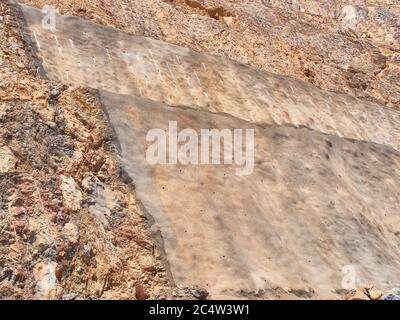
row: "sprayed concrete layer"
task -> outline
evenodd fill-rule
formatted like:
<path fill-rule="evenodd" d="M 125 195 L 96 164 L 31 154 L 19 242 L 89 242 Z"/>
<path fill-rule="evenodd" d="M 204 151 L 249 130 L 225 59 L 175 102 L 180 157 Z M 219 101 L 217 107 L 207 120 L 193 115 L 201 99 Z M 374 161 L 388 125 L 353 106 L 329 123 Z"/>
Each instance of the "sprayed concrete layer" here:
<path fill-rule="evenodd" d="M 281 287 L 302 297 L 331 297 L 342 288 L 343 268 L 355 268 L 357 286 L 371 281 L 380 288 L 389 288 L 400 281 L 400 261 L 398 232 L 400 225 L 399 207 L 400 169 L 400 154 L 388 147 L 363 142 L 351 141 L 305 129 L 286 127 L 261 127 L 227 115 L 209 113 L 186 108 L 170 107 L 148 100 L 102 92 L 101 97 L 116 133 L 122 161 L 127 171 L 135 182 L 138 197 L 146 209 L 155 219 L 154 232 L 161 232 L 172 275 L 177 285 L 199 284 L 209 289 L 214 297 L 240 296 L 252 291 L 273 296 Z M 147 148 L 146 135 L 151 128 L 168 129 L 169 121 L 177 121 L 179 130 L 192 127 L 199 133 L 201 128 L 255 128 L 255 170 L 250 176 L 237 176 L 233 165 L 149 165 L 145 158 Z"/>
<path fill-rule="evenodd" d="M 383 107 L 374 103 L 353 98 L 347 95 L 324 91 L 298 80 L 261 71 L 226 59 L 203 54 L 163 42 L 139 36 L 131 36 L 108 27 L 102 26 L 74 17 L 56 15 L 54 32 L 41 22 L 52 22 L 39 10 L 26 6 L 22 6 L 27 28 L 26 32 L 36 46 L 46 74 L 50 79 L 60 81 L 70 85 L 81 85 L 123 94 L 140 96 L 171 105 L 184 105 L 213 112 L 223 112 L 254 123 L 300 126 L 305 126 L 321 132 L 354 139 L 374 142 L 391 146 L 399 150 L 400 146 L 400 113 Z"/>

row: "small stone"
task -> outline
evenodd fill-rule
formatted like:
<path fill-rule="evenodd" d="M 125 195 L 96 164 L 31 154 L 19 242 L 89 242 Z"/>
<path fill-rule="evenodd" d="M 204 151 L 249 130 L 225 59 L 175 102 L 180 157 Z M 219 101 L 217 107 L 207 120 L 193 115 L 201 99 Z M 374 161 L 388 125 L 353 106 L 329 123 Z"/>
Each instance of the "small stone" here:
<path fill-rule="evenodd" d="M 400 288 L 394 288 L 388 292 L 383 298 L 383 300 L 400 300 Z"/>
<path fill-rule="evenodd" d="M 63 203 L 66 208 L 72 211 L 79 211 L 81 207 L 82 198 L 82 194 L 77 185 L 72 177 L 62 176 L 61 177 L 61 188 L 63 200 Z"/>
<path fill-rule="evenodd" d="M 370 299 L 363 290 L 359 289 L 354 289 L 356 290 L 352 290 L 349 294 L 346 295 L 345 299 L 348 300 L 370 300 Z"/>
<path fill-rule="evenodd" d="M 36 286 L 35 290 L 36 292 L 36 296 L 41 299 L 54 299 L 56 295 L 57 280 L 55 275 L 56 263 L 46 263 L 41 262 L 36 264 L 34 268 L 33 272 L 36 282 Z"/>
<path fill-rule="evenodd" d="M 363 291 L 371 300 L 379 300 L 382 296 L 383 295 L 382 292 L 375 288 L 373 284 L 371 283 L 370 283 L 366 285 Z"/>
<path fill-rule="evenodd" d="M 17 159 L 14 155 L 10 148 L 6 147 L 8 146 L 2 146 L 4 147 L 0 147 L 0 173 L 6 173 L 15 172 L 17 163 Z"/>
<path fill-rule="evenodd" d="M 149 298 L 149 296 L 145 289 L 144 289 L 143 285 L 139 284 L 136 284 L 135 287 L 135 296 L 137 300 L 145 300 Z"/>
<path fill-rule="evenodd" d="M 228 26 L 231 26 L 234 22 L 234 17 L 223 17 L 223 19 Z"/>
<path fill-rule="evenodd" d="M 59 87 L 55 86 L 56 85 L 49 84 L 48 89 L 48 93 L 50 98 L 53 99 L 57 98 L 60 94 L 60 90 Z"/>
<path fill-rule="evenodd" d="M 40 91 L 36 93 L 34 97 L 35 100 L 38 100 L 43 98 L 46 96 L 43 94 L 44 93 Z"/>
<path fill-rule="evenodd" d="M 382 296 L 383 295 L 382 292 L 374 288 L 373 288 L 369 290 L 368 293 L 371 300 L 379 300 Z"/>
<path fill-rule="evenodd" d="M 71 244 L 75 244 L 78 243 L 79 238 L 79 234 L 78 227 L 72 223 L 66 223 L 64 226 L 63 230 L 63 234 L 67 241 L 71 243 Z"/>
<path fill-rule="evenodd" d="M 49 127 L 50 128 L 54 130 L 57 129 L 57 124 L 54 122 L 48 122 L 47 124 Z"/>
<path fill-rule="evenodd" d="M 94 256 L 94 251 L 91 245 L 89 244 L 85 244 L 82 249 L 82 252 L 83 256 L 90 259 L 91 258 Z"/>
<path fill-rule="evenodd" d="M 67 293 L 69 294 L 65 294 L 62 296 L 62 300 L 75 300 L 78 296 L 78 294 L 76 293 Z"/>
<path fill-rule="evenodd" d="M 25 66 L 22 61 L 18 56 L 16 59 L 16 63 L 15 61 L 17 67 L 21 69 L 25 68 Z"/>
<path fill-rule="evenodd" d="M 11 215 L 14 217 L 19 217 L 26 214 L 27 212 L 27 210 L 23 207 L 11 207 L 10 210 Z"/>
<path fill-rule="evenodd" d="M 92 176 L 89 175 L 85 177 L 81 182 L 82 188 L 87 192 L 91 192 L 93 188 Z"/>
<path fill-rule="evenodd" d="M 384 300 L 394 300 L 398 301 L 396 300 L 400 301 L 400 295 L 399 295 L 387 294 L 389 295 L 385 295 L 383 299 Z"/>
<path fill-rule="evenodd" d="M 19 94 L 18 97 L 19 100 L 24 101 L 29 101 L 31 100 L 31 96 L 24 94 Z"/>
<path fill-rule="evenodd" d="M 194 297 L 199 300 L 206 300 L 209 294 L 205 289 L 195 289 L 191 291 L 191 292 L 193 296 Z"/>

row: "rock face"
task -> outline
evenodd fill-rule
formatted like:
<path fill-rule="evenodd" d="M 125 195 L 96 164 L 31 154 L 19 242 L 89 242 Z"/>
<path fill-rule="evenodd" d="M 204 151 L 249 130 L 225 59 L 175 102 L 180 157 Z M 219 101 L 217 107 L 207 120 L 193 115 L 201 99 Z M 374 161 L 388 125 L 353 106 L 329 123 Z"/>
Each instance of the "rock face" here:
<path fill-rule="evenodd" d="M 340 293 L 372 282 L 385 293 L 400 282 L 399 227 L 400 152 L 399 115 L 399 6 L 389 1 L 357 1 L 314 2 L 306 1 L 150 0 L 82 1 L 26 0 L 22 2 L 38 6 L 53 4 L 63 13 L 71 13 L 82 18 L 55 15 L 55 28 L 43 28 L 41 10 L 6 1 L 0 5 L 0 97 L 0 297 L 23 298 L 196 298 L 337 298 Z M 204 128 L 254 131 L 254 159 L 249 175 L 237 175 L 244 163 L 229 165 L 150 164 L 147 157 L 150 142 L 145 138 L 152 128 L 167 132 L 172 122 L 198 136 Z M 352 290 L 354 299 L 379 299 L 381 292 L 370 286 L 364 290 Z"/>
<path fill-rule="evenodd" d="M 41 8 L 46 5 L 52 5 L 63 13 L 83 17 L 102 24 L 109 25 L 133 35 L 142 35 L 193 49 L 200 52 L 227 57 L 260 69 L 304 80 L 324 89 L 349 93 L 355 96 L 376 100 L 391 107 L 400 108 L 400 66 L 399 62 L 400 36 L 400 4 L 394 0 L 337 0 L 333 1 L 287 0 L 153 0 L 89 0 L 84 2 L 77 0 L 24 0 L 21 2 Z"/>
<path fill-rule="evenodd" d="M 68 209 L 72 211 L 79 211 L 81 207 L 82 197 L 82 195 L 75 182 L 73 178 L 69 177 L 62 176 L 61 179 L 61 189 L 63 200 L 65 203 Z"/>
<path fill-rule="evenodd" d="M 122 298 L 135 299 L 135 285 L 141 285 L 153 297 L 161 291 L 165 297 L 170 294 L 167 277 L 160 258 L 160 253 L 151 238 L 143 216 L 137 208 L 132 185 L 120 180 L 121 170 L 109 141 L 111 136 L 99 102 L 90 90 L 82 88 L 68 88 L 58 83 L 52 83 L 37 77 L 35 60 L 32 56 L 32 48 L 24 43 L 21 32 L 19 16 L 7 2 L 1 1 L 0 6 L 0 216 L 0 298 L 19 299 Z M 114 223 L 104 227 L 101 221 L 90 213 L 88 201 L 92 201 L 95 182 L 99 181 L 113 192 L 118 205 L 112 208 L 111 218 Z M 25 67 L 20 68 L 22 62 Z"/>
<path fill-rule="evenodd" d="M 170 107 L 147 100 L 130 96 L 121 96 L 101 91 L 101 97 L 119 141 L 120 152 L 124 166 L 136 185 L 137 196 L 156 223 L 152 230 L 161 232 L 170 268 L 176 284 L 183 286 L 193 284 L 207 288 L 214 297 L 239 297 L 241 292 L 258 292 L 265 297 L 277 296 L 280 292 L 275 288 L 288 288 L 300 294 L 310 287 L 314 290 L 309 297 L 332 297 L 332 291 L 340 290 L 343 276 L 341 271 L 344 265 L 354 264 L 358 285 L 372 281 L 380 288 L 386 290 L 393 279 L 400 279 L 397 231 L 400 225 L 398 210 L 398 188 L 400 188 L 399 153 L 388 147 L 326 135 L 309 129 L 280 126 L 261 127 L 228 115 L 211 113 L 182 107 Z M 254 170 L 249 176 L 237 176 L 237 166 L 223 165 L 150 165 L 145 157 L 149 142 L 145 140 L 148 131 L 154 128 L 168 128 L 170 121 L 176 121 L 180 130 L 191 127 L 200 137 L 202 128 L 229 129 L 255 129 Z M 379 199 L 380 189 L 385 189 L 385 194 Z"/>
<path fill-rule="evenodd" d="M 166 43 L 138 36 L 129 36 L 107 27 L 102 27 L 78 18 L 56 16 L 57 28 L 54 33 L 42 28 L 43 14 L 38 10 L 24 6 L 22 10 L 28 27 L 27 36 L 31 35 L 33 44 L 40 48 L 39 54 L 43 62 L 44 71 L 49 78 L 71 85 L 81 85 L 122 94 L 141 96 L 173 106 L 182 105 L 209 111 L 227 113 L 244 120 L 265 125 L 273 125 L 306 126 L 314 130 L 347 138 L 369 141 L 389 145 L 400 151 L 400 130 L 397 125 L 400 121 L 400 113 L 363 100 L 355 99 L 346 95 L 326 92 L 298 80 L 261 71 L 225 59 L 202 54 Z"/>

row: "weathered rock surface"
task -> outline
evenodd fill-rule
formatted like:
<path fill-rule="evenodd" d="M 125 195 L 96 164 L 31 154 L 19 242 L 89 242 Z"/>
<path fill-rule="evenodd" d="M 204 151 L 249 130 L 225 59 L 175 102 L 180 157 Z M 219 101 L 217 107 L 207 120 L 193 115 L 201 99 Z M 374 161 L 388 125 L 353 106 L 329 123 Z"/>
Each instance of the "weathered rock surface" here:
<path fill-rule="evenodd" d="M 134 35 L 142 35 L 219 56 L 224 56 L 243 63 L 252 65 L 257 68 L 304 80 L 322 88 L 379 101 L 391 107 L 400 108 L 400 4 L 394 0 L 337 0 L 333 1 L 301 0 L 291 1 L 283 0 L 95 0 L 25 0 L 21 2 L 41 8 L 45 5 L 52 5 L 63 13 L 83 17 L 102 24 L 111 26 Z"/>
<path fill-rule="evenodd" d="M 394 288 L 388 292 L 383 298 L 383 300 L 400 300 L 400 288 Z"/>
<path fill-rule="evenodd" d="M 123 31 L 100 26 L 77 18 L 56 16 L 57 28 L 52 32 L 41 27 L 42 12 L 24 7 L 25 14 L 6 2 L 0 2 L 0 155 L 0 221 L 0 297 L 15 298 L 204 298 L 209 297 L 286 298 L 333 298 L 342 293 L 343 267 L 350 264 L 355 271 L 355 288 L 371 281 L 378 287 L 352 291 L 356 299 L 374 299 L 399 284 L 399 191 L 400 183 L 399 124 L 399 5 L 393 1 L 336 1 L 332 4 L 316 1 L 144 0 L 65 0 L 23 0 L 39 7 L 53 3 L 63 13 L 70 13 Z M 256 133 L 256 161 L 252 177 L 236 176 L 232 166 L 150 166 L 144 157 L 147 146 L 145 136 L 150 128 L 167 128 L 169 119 L 177 121 L 180 128 L 253 128 Z M 180 47 L 136 35 L 143 35 L 186 47 Z"/>
<path fill-rule="evenodd" d="M 0 298 L 26 299 L 81 298 L 135 298 L 135 285 L 142 285 L 152 298 L 161 291 L 167 296 L 172 293 L 168 286 L 168 282 L 158 249 L 150 237 L 144 217 L 137 208 L 132 186 L 120 180 L 121 170 L 109 141 L 111 136 L 100 105 L 91 91 L 83 88 L 69 88 L 37 78 L 35 60 L 31 57 L 32 49 L 24 44 L 19 27 L 20 19 L 6 2 L 2 1 L 0 5 L 0 214 Z M 94 191 L 89 186 L 98 181 L 112 191 L 118 203 L 111 213 L 114 223 L 106 227 L 89 210 L 89 202 Z"/>
<path fill-rule="evenodd" d="M 16 168 L 17 160 L 15 156 L 11 150 L 7 146 L 4 146 L 0 147 L 0 173 L 5 173 L 14 172 Z"/>
<path fill-rule="evenodd" d="M 323 91 L 302 81 L 265 72 L 222 58 L 214 57 L 163 42 L 139 36 L 129 36 L 110 28 L 101 26 L 73 17 L 56 16 L 57 26 L 55 33 L 42 28 L 43 15 L 39 10 L 29 7 L 22 7 L 27 26 L 26 35 L 38 49 L 43 65 L 44 71 L 50 79 L 70 85 L 81 85 L 122 94 L 141 96 L 173 106 L 182 105 L 208 111 L 226 113 L 241 119 L 265 125 L 273 125 L 304 126 L 314 130 L 347 138 L 374 142 L 389 145 L 400 151 L 400 111 L 385 108 L 380 105 L 346 95 Z"/>

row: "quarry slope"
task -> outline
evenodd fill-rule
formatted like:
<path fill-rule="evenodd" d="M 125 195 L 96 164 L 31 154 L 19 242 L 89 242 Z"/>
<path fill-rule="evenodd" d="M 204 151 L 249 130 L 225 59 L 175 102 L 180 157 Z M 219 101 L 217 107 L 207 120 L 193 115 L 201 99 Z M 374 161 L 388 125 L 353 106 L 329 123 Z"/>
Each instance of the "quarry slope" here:
<path fill-rule="evenodd" d="M 20 27 L 21 18 L 11 5 L 2 1 L 0 7 L 0 299 L 143 299 L 149 297 L 194 297 L 176 288 L 171 289 L 160 251 L 153 241 L 144 216 L 137 206 L 133 185 L 126 179 L 116 158 L 114 148 L 110 142 L 111 134 L 100 103 L 93 92 L 84 88 L 71 88 L 37 77 L 31 47 L 23 40 Z M 106 215 L 106 225 L 95 216 L 99 211 Z M 101 203 L 94 202 L 98 195 L 108 194 Z"/>
<path fill-rule="evenodd" d="M 304 128 L 300 129 L 280 126 L 261 127 L 226 115 L 164 105 L 140 98 L 112 94 L 102 91 L 101 97 L 117 136 L 123 165 L 135 183 L 138 198 L 155 221 L 152 231 L 161 233 L 172 276 L 176 284 L 182 286 L 193 284 L 207 288 L 214 297 L 276 297 L 283 292 L 291 292 L 302 298 L 323 298 L 336 296 L 340 292 L 343 277 L 342 268 L 351 264 L 357 271 L 358 286 L 371 282 L 385 291 L 400 279 L 398 266 L 400 262 L 398 230 L 400 226 L 399 206 L 400 170 L 400 154 L 389 147 L 327 135 Z M 168 129 L 169 121 L 177 121 L 179 129 L 191 128 L 199 134 L 202 128 L 231 129 L 239 128 L 255 130 L 255 171 L 246 177 L 235 175 L 237 167 L 229 165 L 149 165 L 145 157 L 148 143 L 145 139 L 148 131 L 154 128 Z"/>
<path fill-rule="evenodd" d="M 398 0 L 335 0 L 329 1 L 307 0 L 126 0 L 22 0 L 21 2 L 41 8 L 46 5 L 52 5 L 63 14 L 78 16 L 101 24 L 110 26 L 132 35 L 140 35 L 161 40 L 201 52 L 228 58 L 264 70 L 301 79 L 326 90 L 344 93 L 377 101 L 381 104 L 396 108 L 400 108 L 400 5 Z"/>
<path fill-rule="evenodd" d="M 21 146 L 8 143 L 12 152 L 1 150 L 10 160 L 6 163 L 7 175 L 2 175 L 4 190 L 12 182 L 16 191 L 35 185 L 30 203 L 40 205 L 42 200 L 35 184 L 36 178 L 56 182 L 41 186 L 50 194 L 64 191 L 66 199 L 61 201 L 69 218 L 57 219 L 53 226 L 54 240 L 48 239 L 48 246 L 62 239 L 74 249 L 54 251 L 53 256 L 41 251 L 27 257 L 19 270 L 34 270 L 35 296 L 62 297 L 57 291 L 85 297 L 131 297 L 145 290 L 156 296 L 160 292 L 168 292 L 167 283 L 183 288 L 195 286 L 206 288 L 213 298 L 326 298 L 339 297 L 342 292 L 343 267 L 352 266 L 357 272 L 357 287 L 371 282 L 384 291 L 396 286 L 400 283 L 399 197 L 400 177 L 399 112 L 378 103 L 320 89 L 302 81 L 270 73 L 223 58 L 204 54 L 157 40 L 128 34 L 75 17 L 57 15 L 57 29 L 53 32 L 43 29 L 40 9 L 13 4 L 19 15 L 15 28 L 31 50 L 31 78 L 41 77 L 58 84 L 42 97 L 12 96 L 13 92 L 2 90 L 0 94 L 5 112 L 15 112 L 26 104 L 35 111 L 55 105 L 65 116 L 47 114 L 46 118 L 55 118 L 57 134 L 66 138 L 65 142 L 58 140 L 60 150 L 71 148 L 74 152 L 49 171 L 44 158 L 42 175 L 31 177 L 30 158 L 11 171 L 10 161 L 24 154 Z M 168 128 L 169 121 L 177 121 L 179 129 L 190 128 L 198 132 L 203 128 L 229 129 L 250 128 L 255 130 L 255 168 L 251 176 L 236 176 L 234 166 L 218 165 L 150 165 L 146 160 L 146 133 L 153 128 Z M 1 211 L 23 225 L 21 208 Z M 3 198 L 9 208 L 24 207 L 6 192 Z M 30 239 L 23 231 L 17 234 L 19 248 Z M 14 256 L 8 263 L 11 269 L 18 270 Z M 77 232 L 81 234 L 78 246 L 71 244 Z M 43 208 L 38 207 L 37 215 L 46 221 Z M 38 257 L 43 260 L 39 266 L 28 265 Z M 36 100 L 49 102 L 49 106 L 37 106 Z M 21 166 L 29 178 L 20 180 Z M 96 249 L 89 250 L 85 245 L 86 238 Z M 3 290 L 5 297 L 13 292 L 9 287 Z M 93 283 L 81 284 L 87 276 Z M 41 90 L 48 83 L 41 79 Z M 8 222 L 10 233 L 15 222 Z M 84 199 L 76 202 L 80 191 Z M 55 209 L 48 206 L 50 217 Z M 18 294 L 28 296 L 19 288 Z M 19 274 L 10 279 L 21 279 Z"/>
<path fill-rule="evenodd" d="M 37 49 L 46 77 L 70 85 L 81 85 L 127 95 L 136 95 L 171 105 L 185 105 L 204 110 L 227 113 L 239 118 L 256 123 L 301 126 L 305 126 L 315 130 L 344 137 L 384 144 L 400 149 L 400 112 L 368 101 L 357 99 L 347 95 L 324 91 L 302 81 L 261 71 L 227 59 L 203 54 L 191 50 L 141 36 L 130 36 L 111 28 L 102 26 L 74 17 L 56 16 L 57 26 L 55 32 L 50 32 L 42 27 L 43 15 L 39 9 L 22 6 L 27 26 L 27 35 Z"/>

